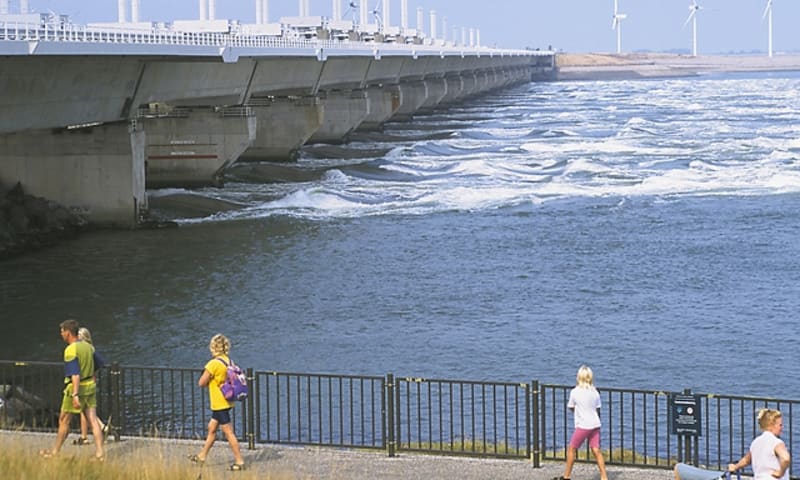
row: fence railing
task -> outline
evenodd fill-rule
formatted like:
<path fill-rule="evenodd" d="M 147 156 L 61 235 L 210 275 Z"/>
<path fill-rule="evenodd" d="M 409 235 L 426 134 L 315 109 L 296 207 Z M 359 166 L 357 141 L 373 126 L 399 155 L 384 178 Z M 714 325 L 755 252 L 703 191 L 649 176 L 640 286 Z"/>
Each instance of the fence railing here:
<path fill-rule="evenodd" d="M 411 377 L 340 375 L 255 371 L 247 369 L 252 394 L 232 411 L 235 431 L 252 448 L 258 443 L 330 446 L 386 450 L 391 457 L 398 451 L 415 451 L 435 454 L 527 459 L 537 468 L 542 460 L 564 461 L 572 426 L 572 412 L 566 407 L 571 386 L 547 384 L 428 379 Z M 701 436 L 680 438 L 670 432 L 670 392 L 600 387 L 602 431 L 601 445 L 608 464 L 670 469 L 678 460 L 719 470 L 745 453 L 752 439 L 760 433 L 755 416 L 760 407 L 776 408 L 783 413 L 783 438 L 794 461 L 790 471 L 795 473 L 800 452 L 795 451 L 795 439 L 800 433 L 800 418 L 795 418 L 800 400 L 790 400 L 700 393 Z M 210 414 L 207 392 L 196 384 L 201 371 L 193 369 L 114 365 L 98 372 L 98 410 L 102 418 L 112 417 L 113 435 L 192 439 L 204 439 Z M 54 431 L 64 389 L 62 363 L 0 361 L 0 428 Z M 588 449 L 579 453 L 580 460 L 594 461 Z"/>

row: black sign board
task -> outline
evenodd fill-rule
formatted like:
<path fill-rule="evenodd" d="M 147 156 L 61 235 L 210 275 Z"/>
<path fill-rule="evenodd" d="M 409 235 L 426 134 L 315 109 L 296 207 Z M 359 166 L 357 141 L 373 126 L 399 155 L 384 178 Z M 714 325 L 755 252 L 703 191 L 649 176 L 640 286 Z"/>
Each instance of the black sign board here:
<path fill-rule="evenodd" d="M 669 398 L 669 405 L 671 433 L 676 435 L 691 436 L 702 436 L 701 419 L 701 409 L 700 396 L 691 394 L 680 394 L 672 393 Z"/>

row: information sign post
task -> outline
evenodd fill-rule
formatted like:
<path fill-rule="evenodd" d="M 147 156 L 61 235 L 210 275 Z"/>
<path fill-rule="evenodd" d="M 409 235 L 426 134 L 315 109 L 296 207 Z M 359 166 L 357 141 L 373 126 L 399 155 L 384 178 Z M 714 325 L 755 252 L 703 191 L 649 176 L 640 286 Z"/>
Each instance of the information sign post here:
<path fill-rule="evenodd" d="M 671 429 L 671 434 L 678 436 L 678 453 L 680 462 L 698 464 L 697 452 L 699 444 L 699 438 L 702 434 L 701 403 L 700 395 L 692 394 L 690 389 L 686 389 L 681 393 L 671 393 L 669 397 L 669 421 Z"/>

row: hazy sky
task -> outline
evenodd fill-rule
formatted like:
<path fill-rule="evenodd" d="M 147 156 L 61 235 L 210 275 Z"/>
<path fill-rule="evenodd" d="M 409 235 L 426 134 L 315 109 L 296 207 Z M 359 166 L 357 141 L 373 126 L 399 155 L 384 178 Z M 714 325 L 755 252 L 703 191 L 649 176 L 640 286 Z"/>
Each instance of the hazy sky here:
<path fill-rule="evenodd" d="M 616 38 L 611 26 L 613 0 L 408 0 L 410 27 L 416 27 L 417 7 L 424 8 L 426 22 L 425 31 L 429 29 L 429 10 L 436 9 L 439 19 L 446 16 L 448 25 L 447 36 L 451 38 L 453 25 L 479 28 L 483 45 L 514 48 L 551 46 L 569 52 L 610 52 L 616 49 Z M 698 46 L 700 54 L 763 51 L 767 50 L 767 25 L 762 16 L 767 0 L 697 0 L 702 7 L 698 19 Z M 691 49 L 691 28 L 683 25 L 689 13 L 690 0 L 619 0 L 621 12 L 629 16 L 622 24 L 623 51 Z M 51 10 L 71 15 L 75 21 L 116 21 L 117 0 L 29 0 L 31 9 L 37 11 Z M 800 51 L 800 37 L 797 33 L 800 22 L 800 0 L 774 0 L 774 47 L 776 52 Z M 194 19 L 198 17 L 198 0 L 140 0 L 142 20 Z M 217 18 L 232 18 L 251 24 L 255 18 L 255 0 L 217 0 Z M 269 0 L 269 21 L 276 21 L 282 16 L 298 15 L 299 0 Z M 312 15 L 331 16 L 332 0 L 309 0 Z M 400 0 L 392 0 L 391 18 L 394 25 L 400 22 Z M 372 7 L 381 5 L 381 0 L 368 0 Z M 341 0 L 343 12 L 347 10 L 348 0 Z M 20 0 L 10 0 L 13 9 Z"/>

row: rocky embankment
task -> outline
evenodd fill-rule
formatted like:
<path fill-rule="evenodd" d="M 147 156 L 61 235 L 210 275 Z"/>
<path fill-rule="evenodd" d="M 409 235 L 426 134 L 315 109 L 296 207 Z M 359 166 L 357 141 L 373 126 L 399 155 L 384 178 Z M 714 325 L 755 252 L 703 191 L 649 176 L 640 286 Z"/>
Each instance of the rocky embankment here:
<path fill-rule="evenodd" d="M 800 71 L 800 55 L 778 55 L 773 57 L 749 55 L 702 55 L 695 57 L 685 55 L 650 53 L 612 54 L 567 54 L 556 55 L 557 76 L 557 80 L 604 80 L 683 77 L 719 72 L 789 71 Z"/>
<path fill-rule="evenodd" d="M 12 257 L 21 253 L 53 244 L 65 238 L 73 236 L 78 232 L 88 227 L 88 222 L 81 216 L 62 206 L 40 197 L 33 196 L 25 193 L 18 182 L 14 187 L 8 189 L 0 184 L 0 260 Z"/>

